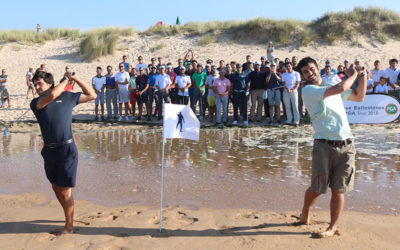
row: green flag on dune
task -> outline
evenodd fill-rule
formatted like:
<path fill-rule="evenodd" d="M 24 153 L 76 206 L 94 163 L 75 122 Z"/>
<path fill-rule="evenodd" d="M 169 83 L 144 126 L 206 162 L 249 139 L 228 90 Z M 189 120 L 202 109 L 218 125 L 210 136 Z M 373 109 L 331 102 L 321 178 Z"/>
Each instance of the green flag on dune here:
<path fill-rule="evenodd" d="M 176 23 L 176 25 L 180 25 L 181 24 L 179 16 L 177 16 Z"/>

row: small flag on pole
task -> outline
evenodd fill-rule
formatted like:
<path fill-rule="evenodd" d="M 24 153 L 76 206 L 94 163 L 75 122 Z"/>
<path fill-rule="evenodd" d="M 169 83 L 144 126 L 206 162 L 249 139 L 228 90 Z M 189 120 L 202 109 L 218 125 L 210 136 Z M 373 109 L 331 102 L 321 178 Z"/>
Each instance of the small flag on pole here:
<path fill-rule="evenodd" d="M 164 157 L 165 143 L 167 138 L 180 138 L 193 140 L 198 141 L 199 137 L 200 123 L 195 115 L 189 106 L 185 105 L 170 104 L 166 103 L 164 105 L 163 134 L 162 153 L 161 182 L 160 205 L 160 226 L 159 230 L 162 231 L 162 213 L 164 190 Z"/>
<path fill-rule="evenodd" d="M 163 125 L 163 135 L 164 139 L 171 138 L 181 138 L 193 140 L 198 141 L 199 137 L 200 125 L 199 121 L 189 106 L 185 105 L 169 104 L 166 103 L 165 105 Z"/>

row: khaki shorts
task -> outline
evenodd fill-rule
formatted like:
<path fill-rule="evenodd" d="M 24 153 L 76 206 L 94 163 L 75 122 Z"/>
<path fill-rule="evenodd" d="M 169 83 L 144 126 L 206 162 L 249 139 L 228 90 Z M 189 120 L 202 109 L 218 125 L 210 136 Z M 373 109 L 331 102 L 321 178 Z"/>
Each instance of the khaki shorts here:
<path fill-rule="evenodd" d="M 340 147 L 331 145 L 314 139 L 314 143 L 312 157 L 312 168 L 311 189 L 318 193 L 326 193 L 328 188 L 328 187 L 340 192 L 352 191 L 354 186 L 355 162 L 355 151 L 354 140 L 352 143 Z"/>
<path fill-rule="evenodd" d="M 3 86 L 1 87 L 0 88 L 0 97 L 3 98 L 8 98 L 9 96 L 8 86 Z"/>
<path fill-rule="evenodd" d="M 207 101 L 208 99 L 208 105 L 211 106 L 215 106 L 216 104 L 216 96 L 208 96 Z"/>

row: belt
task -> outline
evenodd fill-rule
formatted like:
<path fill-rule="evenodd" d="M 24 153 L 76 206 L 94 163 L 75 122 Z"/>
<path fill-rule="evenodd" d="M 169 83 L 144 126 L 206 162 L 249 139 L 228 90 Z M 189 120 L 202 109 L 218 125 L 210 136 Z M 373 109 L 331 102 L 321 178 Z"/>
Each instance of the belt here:
<path fill-rule="evenodd" d="M 45 143 L 45 146 L 51 148 L 55 148 L 68 144 L 75 142 L 74 141 L 72 138 L 68 140 L 63 142 L 55 143 Z"/>
<path fill-rule="evenodd" d="M 238 90 L 234 89 L 233 91 L 236 92 L 240 92 L 238 93 L 245 92 L 245 90 Z"/>
<path fill-rule="evenodd" d="M 352 143 L 352 140 L 351 139 L 341 140 L 334 140 L 320 139 L 316 139 L 316 141 L 327 144 L 337 147 L 340 147 L 348 145 Z"/>

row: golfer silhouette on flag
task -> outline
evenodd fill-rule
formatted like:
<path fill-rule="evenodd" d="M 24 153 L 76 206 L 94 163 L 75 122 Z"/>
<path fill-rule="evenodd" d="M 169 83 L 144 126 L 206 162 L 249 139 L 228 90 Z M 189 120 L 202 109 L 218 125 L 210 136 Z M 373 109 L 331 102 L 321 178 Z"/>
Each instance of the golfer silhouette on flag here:
<path fill-rule="evenodd" d="M 180 132 L 183 132 L 182 128 L 183 128 L 184 117 L 183 116 L 181 112 L 180 111 L 177 115 L 178 117 L 178 121 L 176 127 L 177 129 L 180 124 Z"/>

